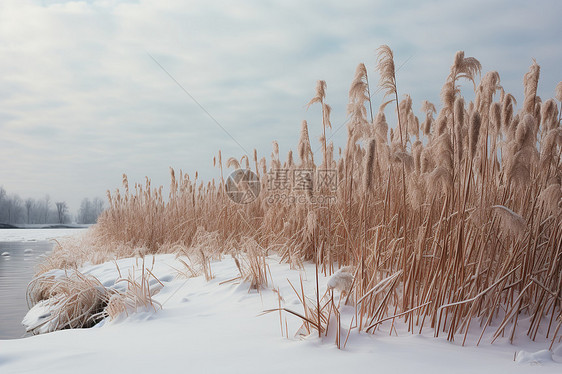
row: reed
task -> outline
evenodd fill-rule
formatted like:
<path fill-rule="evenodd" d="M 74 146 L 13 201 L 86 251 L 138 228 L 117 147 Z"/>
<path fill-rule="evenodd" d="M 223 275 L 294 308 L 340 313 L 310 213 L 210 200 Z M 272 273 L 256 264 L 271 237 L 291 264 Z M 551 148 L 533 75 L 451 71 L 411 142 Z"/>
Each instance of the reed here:
<path fill-rule="evenodd" d="M 441 93 L 442 107 L 424 101 L 422 125 L 412 111 L 412 98 L 399 99 L 392 51 L 387 45 L 379 49 L 377 69 L 381 76 L 379 85 L 396 104 L 398 122 L 389 135 L 385 115 L 386 101 L 374 117 L 365 65 L 359 65 L 350 90 L 348 136 L 346 149 L 338 155 L 326 143 L 331 108 L 325 102 L 327 84 L 321 80 L 309 105 L 320 104 L 322 112 L 321 124 L 323 157 L 319 163 L 314 160 L 306 120 L 302 124 L 296 162 L 291 153 L 283 163 L 276 142 L 269 165 L 254 152 L 254 164 L 262 184 L 262 192 L 256 200 L 243 206 L 232 202 L 225 195 L 221 152 L 216 163 L 222 178 L 206 184 L 181 172 L 171 171 L 170 195 L 165 199 L 160 188 L 153 187 L 149 179 L 130 188 L 124 175 L 123 189 L 108 193 L 109 206 L 90 233 L 86 243 L 56 250 L 46 267 L 73 267 L 87 260 L 96 263 L 115 257 L 135 256 L 135 248 L 143 248 L 146 253 L 172 252 L 179 246 L 202 257 L 198 262 L 208 264 L 208 259 L 230 254 L 244 260 L 240 275 L 254 288 L 267 287 L 267 271 L 263 256 L 274 252 L 297 268 L 305 261 L 315 261 L 317 272 L 330 276 L 340 267 L 351 266 L 332 282 L 330 292 L 340 289 L 357 311 L 357 329 L 374 333 L 387 320 L 403 319 L 412 332 L 432 327 L 437 335 L 444 332 L 450 341 L 461 335 L 464 344 L 469 328 L 479 325 L 482 333 L 494 327 L 494 339 L 506 333 L 511 341 L 518 334 L 555 339 L 560 330 L 562 285 L 562 163 L 561 158 L 562 132 L 557 104 L 562 97 L 559 83 L 554 100 L 542 101 L 537 95 L 540 67 L 534 62 L 524 80 L 525 95 L 521 109 L 513 96 L 501 89 L 499 72 L 490 72 L 478 81 L 482 67 L 476 59 L 458 51 Z M 274 169 L 298 170 L 310 169 L 316 177 L 320 169 L 334 169 L 338 176 L 337 190 L 305 192 L 288 186 L 287 193 L 306 198 L 300 203 L 270 202 L 266 190 Z M 304 330 L 326 333 L 331 319 L 339 316 L 338 305 L 321 297 L 323 291 L 317 288 L 315 300 L 307 302 L 304 294 L 296 290 L 305 305 Z M 458 85 L 459 78 L 474 82 L 475 102 L 466 102 Z M 226 168 L 250 167 L 248 157 L 228 160 Z M 315 204 L 312 198 L 331 194 L 336 198 L 329 204 Z M 526 331 L 516 322 L 524 314 L 532 319 L 531 327 Z M 207 277 L 213 276 L 208 268 L 204 268 Z"/>

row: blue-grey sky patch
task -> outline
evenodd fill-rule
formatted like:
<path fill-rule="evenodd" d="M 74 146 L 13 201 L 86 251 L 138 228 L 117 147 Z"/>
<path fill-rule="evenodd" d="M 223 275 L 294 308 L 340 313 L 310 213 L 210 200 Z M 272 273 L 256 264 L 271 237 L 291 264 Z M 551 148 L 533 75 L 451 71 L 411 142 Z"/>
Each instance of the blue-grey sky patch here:
<path fill-rule="evenodd" d="M 271 141 L 279 140 L 282 156 L 296 146 L 302 119 L 308 119 L 313 146 L 321 133 L 319 108 L 305 109 L 319 79 L 328 81 L 327 101 L 333 108 L 332 127 L 344 126 L 332 137 L 336 146 L 344 146 L 347 93 L 357 64 L 364 61 L 369 71 L 375 109 L 383 102 L 383 93 L 376 90 L 376 48 L 383 43 L 393 48 L 397 65 L 399 94 L 410 94 L 418 114 L 422 99 L 440 104 L 439 94 L 456 51 L 461 50 L 481 60 L 484 72 L 498 70 L 503 87 L 522 101 L 522 79 L 534 57 L 541 66 L 540 96 L 552 97 L 555 85 L 562 79 L 562 47 L 560 43 L 562 2 L 546 0 L 539 3 L 524 1 L 386 1 L 380 0 L 318 1 L 257 1 L 148 0 L 130 1 L 102 0 L 74 1 L 3 0 L 0 4 L 0 159 L 0 186 L 23 197 L 41 198 L 48 193 L 53 201 L 67 200 L 75 211 L 83 197 L 101 196 L 120 186 L 122 173 L 127 173 L 131 183 L 151 176 L 154 186 L 169 184 L 169 165 L 193 175 L 196 169 L 205 180 L 219 175 L 211 163 L 220 148 L 224 160 L 231 156 L 240 157 L 244 151 L 150 58 L 149 53 L 250 153 L 256 147 L 260 157 L 271 155 Z M 463 84 L 463 94 L 471 99 L 471 84 Z M 393 118 L 392 110 L 387 108 L 387 118 Z"/>

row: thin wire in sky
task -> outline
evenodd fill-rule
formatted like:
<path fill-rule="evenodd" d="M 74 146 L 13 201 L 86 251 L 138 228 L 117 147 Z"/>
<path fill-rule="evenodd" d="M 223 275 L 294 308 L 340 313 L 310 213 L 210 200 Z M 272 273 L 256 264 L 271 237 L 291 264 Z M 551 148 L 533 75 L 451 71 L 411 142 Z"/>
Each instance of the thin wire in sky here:
<path fill-rule="evenodd" d="M 175 82 L 181 90 L 191 98 L 193 102 L 194 102 L 206 113 L 208 117 L 212 120 L 243 150 L 246 155 L 250 154 L 231 134 L 231 133 L 214 118 L 209 111 L 208 111 L 197 101 L 195 97 L 188 92 L 179 81 L 174 78 L 156 59 L 156 58 L 147 51 L 146 52 L 155 63 Z"/>

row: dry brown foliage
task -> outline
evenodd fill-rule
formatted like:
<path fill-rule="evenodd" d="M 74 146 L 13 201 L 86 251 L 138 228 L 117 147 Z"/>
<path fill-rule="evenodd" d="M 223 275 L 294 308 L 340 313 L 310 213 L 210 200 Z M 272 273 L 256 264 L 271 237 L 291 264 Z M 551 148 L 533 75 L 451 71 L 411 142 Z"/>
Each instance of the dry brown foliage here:
<path fill-rule="evenodd" d="M 371 105 L 365 66 L 360 64 L 350 90 L 350 122 L 346 149 L 338 159 L 321 138 L 324 159 L 317 163 L 313 159 L 307 123 L 303 121 L 298 149 L 299 164 L 287 160 L 286 169 L 308 168 L 317 174 L 320 164 L 337 167 L 338 183 L 336 192 L 314 190 L 314 195 L 290 189 L 287 193 L 307 197 L 301 202 L 268 202 L 268 170 L 282 167 L 276 151 L 269 166 L 255 157 L 255 171 L 261 178 L 262 192 L 256 201 L 241 206 L 230 201 L 224 191 L 223 167 L 220 151 L 217 164 L 222 179 L 206 184 L 181 173 L 173 175 L 168 199 L 148 181 L 130 190 L 124 177 L 124 189 L 108 194 L 110 205 L 90 234 L 95 238 L 81 260 L 102 261 L 104 257 L 96 254 L 102 243 L 118 248 L 118 256 L 132 255 L 139 246 L 153 254 L 178 244 L 186 248 L 200 248 L 201 253 L 227 253 L 234 248 L 251 255 L 245 269 L 254 288 L 268 281 L 262 259 L 266 251 L 277 252 L 283 260 L 297 266 L 307 260 L 316 262 L 318 271 L 331 275 L 338 267 L 350 265 L 357 270 L 352 287 L 358 319 L 358 328 L 372 332 L 389 316 L 400 315 L 412 331 L 431 326 L 437 334 L 445 332 L 450 340 L 467 333 L 472 321 L 479 320 L 483 334 L 495 320 L 496 336 L 521 330 L 516 321 L 522 313 L 532 317 L 527 334 L 533 339 L 539 334 L 550 338 L 561 312 L 562 278 L 562 229 L 560 180 L 562 176 L 560 123 L 551 101 L 545 102 L 543 116 L 536 93 L 540 68 L 534 63 L 525 77 L 524 108 L 517 110 L 515 98 L 502 90 L 498 73 L 487 74 L 476 88 L 481 66 L 477 60 L 458 52 L 442 92 L 443 107 L 438 111 L 432 103 L 425 102 L 421 141 L 416 142 L 419 128 L 410 102 L 398 103 L 393 53 L 386 45 L 379 50 L 377 69 L 382 75 L 379 85 L 396 101 L 399 124 L 388 141 L 384 107 L 374 118 L 367 115 Z M 306 327 L 322 325 L 328 319 L 317 295 L 306 315 Z M 464 103 L 457 82 L 461 77 L 473 81 L 479 103 Z M 329 127 L 325 106 L 326 84 L 319 81 L 316 94 L 309 104 L 323 105 L 322 131 Z M 332 193 L 335 198 L 330 204 L 314 204 L 312 198 Z M 201 245 L 199 230 L 215 235 L 212 242 Z M 232 158 L 227 164 L 236 167 L 241 163 Z M 55 258 L 56 267 L 66 265 Z M 562 98 L 559 84 L 556 99 Z M 59 250 L 59 257 L 68 257 Z"/>

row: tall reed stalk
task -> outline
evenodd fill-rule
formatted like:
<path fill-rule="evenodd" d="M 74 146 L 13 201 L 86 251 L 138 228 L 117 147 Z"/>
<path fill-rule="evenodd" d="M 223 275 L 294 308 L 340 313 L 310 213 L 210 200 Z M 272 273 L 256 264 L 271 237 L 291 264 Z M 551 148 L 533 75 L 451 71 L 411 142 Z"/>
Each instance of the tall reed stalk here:
<path fill-rule="evenodd" d="M 253 157 L 264 190 L 256 200 L 243 206 L 225 199 L 222 158 L 219 151 L 220 183 L 204 183 L 172 170 L 169 199 L 162 197 L 162 189 L 152 187 L 149 179 L 129 190 L 127 178 L 123 179 L 124 188 L 108 194 L 110 206 L 93 229 L 94 244 L 91 252 L 81 253 L 75 262 L 90 260 L 101 261 L 110 255 L 129 256 L 139 246 L 152 253 L 172 251 L 177 245 L 210 251 L 211 246 L 201 246 L 202 238 L 213 236 L 213 255 L 244 250 L 249 237 L 268 253 L 275 252 L 296 267 L 308 259 L 316 262 L 316 271 L 349 265 L 356 270 L 350 300 L 355 301 L 358 329 L 374 333 L 385 320 L 403 318 L 412 332 L 433 327 L 436 336 L 443 331 L 451 341 L 460 336 L 465 342 L 469 329 L 480 326 L 481 336 L 494 325 L 494 338 L 507 334 L 510 340 L 523 332 L 534 340 L 538 335 L 555 340 L 560 328 L 562 291 L 562 164 L 561 160 L 562 132 L 557 103 L 537 97 L 540 69 L 535 62 L 525 76 L 525 96 L 522 108 L 517 112 L 514 97 L 502 90 L 498 73 L 489 73 L 476 85 L 481 66 L 476 59 L 457 53 L 442 92 L 443 105 L 438 111 L 433 103 L 423 102 L 425 120 L 420 127 L 409 96 L 399 102 L 392 50 L 384 45 L 379 52 L 377 69 L 381 75 L 380 85 L 396 104 L 397 129 L 388 131 L 385 115 L 386 101 L 373 119 L 365 65 L 359 65 L 350 93 L 347 149 L 336 160 L 326 138 L 330 109 L 325 103 L 325 82 L 318 82 L 317 94 L 309 104 L 319 103 L 322 108 L 322 165 L 314 163 L 306 121 L 302 127 L 298 151 L 300 165 L 292 161 L 292 152 L 282 165 L 277 144 L 268 168 L 266 158 Z M 268 202 L 267 188 L 273 168 L 293 171 L 299 168 L 336 170 L 339 182 L 334 201 L 327 205 L 313 204 L 310 194 L 288 186 L 288 194 L 307 197 L 306 203 Z M 476 102 L 466 103 L 456 82 L 463 77 L 474 83 Z M 320 335 L 322 329 L 321 290 L 317 289 L 315 322 Z M 55 251 L 51 266 L 62 266 L 68 252 Z M 518 321 L 522 315 L 530 315 L 531 325 L 525 331 Z M 232 158 L 226 167 L 237 168 L 246 161 Z M 555 95 L 559 103 L 562 98 L 560 84 Z"/>

